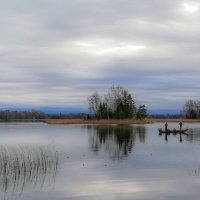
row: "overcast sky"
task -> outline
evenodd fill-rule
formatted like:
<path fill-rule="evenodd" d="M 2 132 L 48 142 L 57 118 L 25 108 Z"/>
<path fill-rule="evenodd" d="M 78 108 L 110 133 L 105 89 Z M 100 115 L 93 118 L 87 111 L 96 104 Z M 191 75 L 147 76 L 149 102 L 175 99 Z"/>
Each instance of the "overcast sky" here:
<path fill-rule="evenodd" d="M 95 91 L 103 93 L 112 85 L 121 85 L 130 90 L 138 104 L 146 104 L 150 110 L 161 109 L 180 109 L 186 99 L 198 99 L 200 95 L 200 86 L 199 82 L 200 76 L 200 1 L 167 0 L 5 0 L 0 0 L 0 104 L 4 106 L 13 105 L 20 107 L 25 106 L 74 107 L 87 108 L 87 97 Z"/>

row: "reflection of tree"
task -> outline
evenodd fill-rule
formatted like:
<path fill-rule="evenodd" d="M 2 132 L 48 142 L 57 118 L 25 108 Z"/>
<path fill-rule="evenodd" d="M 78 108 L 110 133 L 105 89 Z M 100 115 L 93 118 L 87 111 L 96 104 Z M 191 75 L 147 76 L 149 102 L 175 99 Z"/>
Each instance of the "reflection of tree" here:
<path fill-rule="evenodd" d="M 190 129 L 188 133 L 189 133 L 188 136 L 187 138 L 186 136 L 186 141 L 191 142 L 189 143 L 198 142 L 199 144 L 200 140 L 200 129 L 198 128 L 194 129 Z"/>
<path fill-rule="evenodd" d="M 25 189 L 36 187 L 42 188 L 46 183 L 50 183 L 55 180 L 56 175 L 58 166 L 58 157 L 56 152 L 40 147 L 32 147 L 28 146 L 18 147 L 7 147 L 1 146 L 0 149 L 0 189 L 2 193 L 4 199 L 9 199 L 13 196 L 22 194 Z"/>
<path fill-rule="evenodd" d="M 113 159 L 119 159 L 117 160 L 123 159 L 123 158 L 128 156 L 129 153 L 131 153 L 133 147 L 137 136 L 140 142 L 145 142 L 145 136 L 146 130 L 145 132 L 145 127 L 141 126 L 136 126 L 138 127 L 132 126 L 126 126 L 120 125 L 118 126 L 88 126 L 89 134 L 90 134 L 90 138 L 89 143 L 90 141 L 90 147 L 93 151 L 97 153 L 98 152 L 103 148 L 108 152 L 112 160 Z"/>
<path fill-rule="evenodd" d="M 191 176 L 196 176 L 197 177 L 198 176 L 199 178 L 200 174 L 200 167 L 196 167 L 198 168 L 188 169 L 188 175 Z"/>

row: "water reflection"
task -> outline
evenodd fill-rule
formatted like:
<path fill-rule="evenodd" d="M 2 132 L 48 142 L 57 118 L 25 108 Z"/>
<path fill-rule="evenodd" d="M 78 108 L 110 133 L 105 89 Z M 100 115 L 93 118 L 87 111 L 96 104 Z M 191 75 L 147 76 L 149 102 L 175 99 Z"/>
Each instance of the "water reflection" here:
<path fill-rule="evenodd" d="M 125 126 L 121 125 L 117 126 L 92 126 L 88 125 L 87 128 L 88 128 L 89 136 L 89 141 L 90 147 L 93 152 L 98 153 L 102 148 L 107 152 L 109 153 L 111 159 L 118 160 L 124 159 L 126 157 L 130 154 L 132 150 L 135 143 L 135 139 L 136 141 L 137 137 L 139 141 L 143 143 L 145 142 L 146 131 L 145 127 L 141 126 Z"/>
<path fill-rule="evenodd" d="M 174 135 L 174 136 L 178 135 L 179 137 L 179 141 L 182 143 L 183 140 L 190 142 L 188 143 L 192 143 L 196 142 L 199 143 L 200 141 L 200 128 L 192 128 L 194 129 L 189 129 L 188 133 L 175 133 L 177 134 L 173 133 L 159 133 L 160 136 L 164 135 L 166 143 L 167 141 L 168 143 L 168 138 L 170 135 Z"/>
<path fill-rule="evenodd" d="M 36 188 L 41 189 L 42 187 L 55 181 L 56 176 L 58 167 L 58 157 L 56 151 L 51 150 L 41 147 L 26 146 L 20 147 L 14 147 L 0 146 L 0 188 L 2 195 L 4 199 L 10 199 L 14 196 L 22 194 L 25 189 L 31 189 Z"/>
<path fill-rule="evenodd" d="M 168 133 L 159 133 L 159 137 L 160 136 L 164 135 L 165 137 L 165 141 L 168 142 L 168 136 L 172 135 L 177 136 L 175 135 L 179 135 L 179 141 L 181 144 L 183 140 L 183 136 L 189 136 L 189 134 L 185 133 L 172 133 L 166 132 Z"/>
<path fill-rule="evenodd" d="M 186 140 L 190 142 L 191 143 L 196 142 L 200 142 L 200 128 L 194 128 L 189 130 L 189 135 Z"/>
<path fill-rule="evenodd" d="M 194 176 L 199 177 L 200 175 L 200 167 L 195 167 L 197 168 L 189 169 L 188 172 L 189 177 L 190 176 Z"/>

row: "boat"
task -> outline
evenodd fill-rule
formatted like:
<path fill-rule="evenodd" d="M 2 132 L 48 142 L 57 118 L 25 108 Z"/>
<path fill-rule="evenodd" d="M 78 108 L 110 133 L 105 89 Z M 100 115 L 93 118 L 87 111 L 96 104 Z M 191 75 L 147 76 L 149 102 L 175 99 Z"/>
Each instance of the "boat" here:
<path fill-rule="evenodd" d="M 175 129 L 169 130 L 171 129 L 163 130 L 160 128 L 161 129 L 157 129 L 159 130 L 159 134 L 171 134 L 169 133 L 176 134 L 184 134 L 189 130 L 187 129 L 182 129 L 184 130 L 180 129 L 180 130 Z"/>
<path fill-rule="evenodd" d="M 182 127 L 183 123 L 181 121 L 179 124 L 180 128 L 178 129 L 171 129 L 173 130 L 168 129 L 168 124 L 166 121 L 165 125 L 165 129 L 164 130 L 160 128 L 158 129 L 159 133 L 159 135 L 165 134 L 170 135 L 171 133 L 174 134 L 187 134 L 185 133 L 189 130 L 187 129 L 182 129 Z"/>

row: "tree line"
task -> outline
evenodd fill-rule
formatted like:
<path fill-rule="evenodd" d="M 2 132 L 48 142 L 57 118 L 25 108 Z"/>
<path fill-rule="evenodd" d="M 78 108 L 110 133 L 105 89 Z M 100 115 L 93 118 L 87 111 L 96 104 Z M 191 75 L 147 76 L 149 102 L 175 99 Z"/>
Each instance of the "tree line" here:
<path fill-rule="evenodd" d="M 37 121 L 41 121 L 45 119 L 81 119 L 85 119 L 87 118 L 87 114 L 85 113 L 78 113 L 64 114 L 60 113 L 56 114 L 48 114 L 38 110 L 24 111 L 17 111 L 5 110 L 1 110 L 0 113 L 0 121 Z"/>
<path fill-rule="evenodd" d="M 146 105 L 140 105 L 137 107 L 134 100 L 132 96 L 127 89 L 124 88 L 120 86 L 112 86 L 108 91 L 107 93 L 102 96 L 100 95 L 96 92 L 91 95 L 88 99 L 89 107 L 89 109 L 91 113 L 90 117 L 92 118 L 99 119 L 122 119 L 131 118 L 144 119 L 147 115 Z"/>

